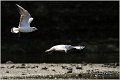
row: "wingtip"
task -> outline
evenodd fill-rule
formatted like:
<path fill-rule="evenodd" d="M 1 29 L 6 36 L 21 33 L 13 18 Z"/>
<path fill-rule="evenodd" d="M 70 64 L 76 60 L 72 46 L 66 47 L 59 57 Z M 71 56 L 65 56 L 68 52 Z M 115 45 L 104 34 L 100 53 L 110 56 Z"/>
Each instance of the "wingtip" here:
<path fill-rule="evenodd" d="M 20 5 L 16 4 L 17 7 L 22 8 Z"/>
<path fill-rule="evenodd" d="M 16 6 L 21 7 L 20 5 L 16 4 Z"/>
<path fill-rule="evenodd" d="M 17 3 L 16 6 L 19 6 Z"/>

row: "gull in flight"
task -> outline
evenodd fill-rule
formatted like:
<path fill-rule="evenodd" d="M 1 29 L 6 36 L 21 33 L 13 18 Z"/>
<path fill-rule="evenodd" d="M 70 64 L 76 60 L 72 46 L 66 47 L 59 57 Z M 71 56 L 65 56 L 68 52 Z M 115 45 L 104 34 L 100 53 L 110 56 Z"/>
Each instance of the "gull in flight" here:
<path fill-rule="evenodd" d="M 22 32 L 26 33 L 31 32 L 38 30 L 36 27 L 30 27 L 30 23 L 34 20 L 33 19 L 28 11 L 24 9 L 24 8 L 17 4 L 16 4 L 19 10 L 20 16 L 20 20 L 18 28 L 14 27 L 11 29 L 11 32 L 14 33 L 18 33 Z"/>
<path fill-rule="evenodd" d="M 66 45 L 56 45 L 45 51 L 45 52 L 58 51 L 64 51 L 66 54 L 68 50 L 75 49 L 81 50 L 85 48 L 85 46 L 78 46 Z"/>

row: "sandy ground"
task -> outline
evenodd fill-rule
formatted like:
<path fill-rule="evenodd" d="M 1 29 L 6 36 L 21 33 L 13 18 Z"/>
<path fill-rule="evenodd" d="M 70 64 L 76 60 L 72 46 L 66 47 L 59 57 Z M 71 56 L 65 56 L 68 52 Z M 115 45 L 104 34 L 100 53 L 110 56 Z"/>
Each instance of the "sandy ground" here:
<path fill-rule="evenodd" d="M 67 79 L 69 78 L 78 79 L 82 78 L 87 79 L 85 78 L 92 79 L 107 79 L 111 78 L 114 79 L 118 79 L 119 77 L 119 66 L 117 66 L 114 64 L 71 64 L 73 63 L 69 64 L 48 64 L 45 63 L 41 64 L 1 64 L 1 76 L 0 74 L 1 79 L 16 79 L 14 80 L 21 79 L 47 79 L 45 78 L 52 79 L 60 79 L 58 78 Z"/>

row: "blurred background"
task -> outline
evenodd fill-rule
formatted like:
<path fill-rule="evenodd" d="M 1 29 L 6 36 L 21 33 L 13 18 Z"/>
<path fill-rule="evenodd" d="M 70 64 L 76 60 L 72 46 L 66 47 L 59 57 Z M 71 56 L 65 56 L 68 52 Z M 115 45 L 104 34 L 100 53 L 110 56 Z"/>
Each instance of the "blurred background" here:
<path fill-rule="evenodd" d="M 119 1 L 9 1 L 1 1 L 1 57 L 2 63 L 4 63 L 7 61 L 11 61 L 15 63 L 79 63 L 83 62 L 90 63 L 108 63 L 119 62 L 119 9 Z M 14 4 L 18 4 L 27 10 L 28 10 L 31 15 L 34 19 L 31 25 L 36 27 L 40 30 L 30 33 L 21 33 L 21 37 L 19 39 L 18 34 L 14 34 L 10 32 L 11 28 L 14 27 L 18 27 L 19 23 L 19 19 L 20 17 L 17 6 Z M 47 48 L 48 49 L 53 46 L 59 44 L 82 45 L 87 47 L 83 50 L 81 51 L 73 50 L 69 51 L 69 53 L 57 52 L 53 52 L 53 54 L 48 54 L 44 52 Z"/>

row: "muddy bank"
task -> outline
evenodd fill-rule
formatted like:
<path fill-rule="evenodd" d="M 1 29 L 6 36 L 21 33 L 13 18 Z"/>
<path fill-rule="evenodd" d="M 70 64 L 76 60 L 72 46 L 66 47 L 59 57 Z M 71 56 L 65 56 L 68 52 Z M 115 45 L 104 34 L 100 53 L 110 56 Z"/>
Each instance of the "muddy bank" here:
<path fill-rule="evenodd" d="M 119 66 L 116 66 L 118 65 L 112 63 L 110 64 L 71 64 L 73 63 L 69 64 L 47 64 L 43 63 L 45 64 L 1 64 L 1 73 L 2 71 L 1 78 L 4 79 L 119 79 Z"/>

